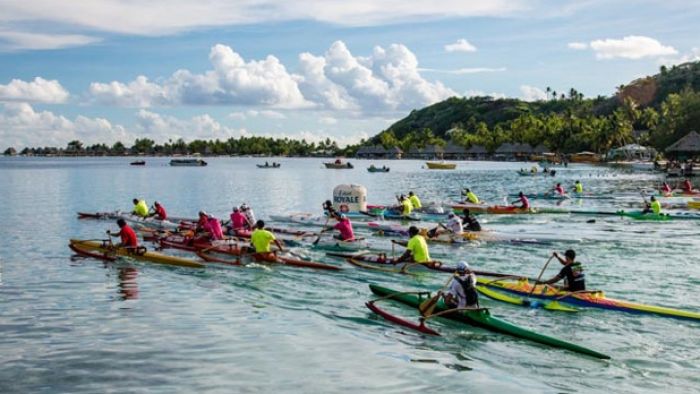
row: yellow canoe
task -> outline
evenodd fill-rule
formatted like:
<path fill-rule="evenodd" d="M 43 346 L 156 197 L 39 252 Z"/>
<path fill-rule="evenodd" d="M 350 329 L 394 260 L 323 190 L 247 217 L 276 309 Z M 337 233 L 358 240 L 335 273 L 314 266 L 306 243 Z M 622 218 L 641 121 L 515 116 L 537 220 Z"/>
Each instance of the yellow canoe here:
<path fill-rule="evenodd" d="M 695 200 L 693 201 L 688 201 L 687 204 L 688 208 L 696 209 L 700 209 L 700 200 Z"/>
<path fill-rule="evenodd" d="M 71 239 L 69 245 L 72 250 L 79 254 L 108 260 L 118 256 L 128 257 L 135 260 L 158 264 L 195 268 L 206 268 L 205 264 L 198 262 L 194 260 L 150 251 L 134 251 L 121 247 L 115 247 L 107 243 L 100 241 Z"/>

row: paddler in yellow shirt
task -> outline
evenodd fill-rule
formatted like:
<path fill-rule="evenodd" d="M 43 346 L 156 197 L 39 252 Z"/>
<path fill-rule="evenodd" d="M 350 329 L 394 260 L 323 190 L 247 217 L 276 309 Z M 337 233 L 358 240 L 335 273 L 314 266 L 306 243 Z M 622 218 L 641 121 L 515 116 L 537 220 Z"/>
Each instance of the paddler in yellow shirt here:
<path fill-rule="evenodd" d="M 651 213 L 657 214 L 657 215 L 661 214 L 661 203 L 653 196 L 652 196 L 649 203 L 645 203 L 646 205 L 645 209 L 641 212 L 644 214 Z"/>
<path fill-rule="evenodd" d="M 578 180 L 576 180 L 574 186 L 574 192 L 577 194 L 582 194 L 583 192 L 583 187 L 582 183 Z"/>
<path fill-rule="evenodd" d="M 134 197 L 133 202 L 134 206 L 132 212 L 132 214 L 145 218 L 149 216 L 149 210 L 148 206 L 145 201 L 146 200 L 140 200 Z"/>
<path fill-rule="evenodd" d="M 408 198 L 403 195 L 400 198 L 400 203 L 401 203 L 400 207 L 402 214 L 403 217 L 409 217 L 413 210 L 413 206 L 411 202 Z"/>
<path fill-rule="evenodd" d="M 467 201 L 473 204 L 480 204 L 480 200 L 479 199 L 469 188 L 465 188 L 463 192 L 464 196 L 466 197 L 466 201 Z"/>
<path fill-rule="evenodd" d="M 263 260 L 274 260 L 275 256 L 271 249 L 271 244 L 274 242 L 280 251 L 283 251 L 284 249 L 280 241 L 276 239 L 273 233 L 264 229 L 265 224 L 262 220 L 258 220 L 255 224 L 254 230 L 251 234 L 251 243 L 255 250 L 255 258 Z"/>
<path fill-rule="evenodd" d="M 409 191 L 408 196 L 408 198 L 413 208 L 417 210 L 422 208 L 422 205 L 420 199 L 415 195 L 413 191 Z"/>
<path fill-rule="evenodd" d="M 429 253 L 427 242 L 423 236 L 419 234 L 419 229 L 415 226 L 411 226 L 408 231 L 410 238 L 406 247 L 407 249 L 403 255 L 396 260 L 396 263 L 401 262 L 429 263 L 431 260 Z"/>

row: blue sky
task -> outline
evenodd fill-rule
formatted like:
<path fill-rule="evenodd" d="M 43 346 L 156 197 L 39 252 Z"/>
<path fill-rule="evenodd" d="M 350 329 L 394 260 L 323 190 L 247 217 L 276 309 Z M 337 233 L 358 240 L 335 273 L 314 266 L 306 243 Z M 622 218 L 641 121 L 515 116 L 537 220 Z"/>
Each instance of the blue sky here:
<path fill-rule="evenodd" d="M 343 144 L 372 136 L 413 110 L 453 96 L 487 95 L 542 100 L 546 86 L 562 92 L 574 87 L 588 96 L 613 94 L 616 86 L 658 71 L 659 66 L 700 59 L 700 1 L 499 0 L 485 1 L 335 1 L 302 0 L 294 2 L 267 0 L 228 1 L 156 0 L 147 2 L 104 0 L 85 2 L 58 2 L 47 0 L 0 1 L 0 146 L 62 145 L 75 138 L 89 143 L 122 141 L 128 144 L 140 136 L 161 142 L 182 137 L 186 140 L 260 135 L 318 140 L 329 136 Z"/>

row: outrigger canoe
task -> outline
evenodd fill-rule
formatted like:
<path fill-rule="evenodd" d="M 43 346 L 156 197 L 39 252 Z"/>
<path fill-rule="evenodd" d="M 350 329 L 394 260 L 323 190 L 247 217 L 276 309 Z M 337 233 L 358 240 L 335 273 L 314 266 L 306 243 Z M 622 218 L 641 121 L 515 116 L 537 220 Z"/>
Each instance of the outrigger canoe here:
<path fill-rule="evenodd" d="M 569 350 L 578 353 L 601 359 L 611 359 L 608 355 L 556 338 L 534 332 L 512 324 L 492 316 L 488 309 L 477 309 L 472 311 L 468 310 L 457 311 L 450 313 L 446 313 L 443 317 L 495 332 L 513 336 L 519 338 L 554 347 Z M 386 297 L 412 307 L 418 308 L 421 303 L 431 298 L 431 293 L 405 293 L 376 285 L 370 284 L 370 288 L 373 293 L 381 297 Z M 435 312 L 442 312 L 450 309 L 441 300 L 436 303 Z"/>
<path fill-rule="evenodd" d="M 316 262 L 304 260 L 276 254 L 271 255 L 275 257 L 268 257 L 254 253 L 247 255 L 252 259 L 259 262 L 272 263 L 297 267 L 318 269 L 331 270 L 341 270 L 342 268 L 337 266 Z M 202 251 L 196 251 L 197 255 L 204 260 L 209 262 L 213 262 L 236 265 L 241 265 L 240 257 L 234 260 L 217 257 L 208 252 Z"/>
<path fill-rule="evenodd" d="M 142 247 L 135 250 L 122 247 L 116 247 L 107 241 L 100 241 L 71 239 L 68 246 L 79 255 L 106 260 L 114 260 L 117 256 L 122 257 L 128 257 L 135 260 L 158 264 L 195 268 L 203 268 L 207 266 L 194 260 L 175 256 L 171 256 L 155 252 L 149 251 Z"/>
<path fill-rule="evenodd" d="M 664 307 L 654 306 L 607 298 L 603 291 L 598 290 L 578 292 L 567 292 L 550 286 L 538 285 L 534 289 L 527 279 L 523 278 L 516 280 L 496 280 L 478 277 L 477 290 L 486 289 L 495 290 L 499 292 L 513 295 L 521 300 L 525 297 L 545 303 L 553 300 L 567 305 L 612 310 L 641 314 L 652 314 L 660 316 L 700 321 L 700 313 Z M 490 297 L 500 301 L 505 301 L 496 297 Z M 482 292 L 486 296 L 490 296 L 488 292 Z"/>

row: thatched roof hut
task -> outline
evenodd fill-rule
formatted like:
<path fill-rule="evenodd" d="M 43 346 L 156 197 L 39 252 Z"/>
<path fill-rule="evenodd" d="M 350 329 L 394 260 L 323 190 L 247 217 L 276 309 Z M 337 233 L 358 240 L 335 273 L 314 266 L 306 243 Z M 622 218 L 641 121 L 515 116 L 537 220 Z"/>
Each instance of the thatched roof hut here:
<path fill-rule="evenodd" d="M 694 131 L 692 131 L 677 141 L 666 148 L 665 150 L 668 155 L 676 157 L 681 156 L 687 158 L 693 157 L 700 156 L 700 134 Z"/>

